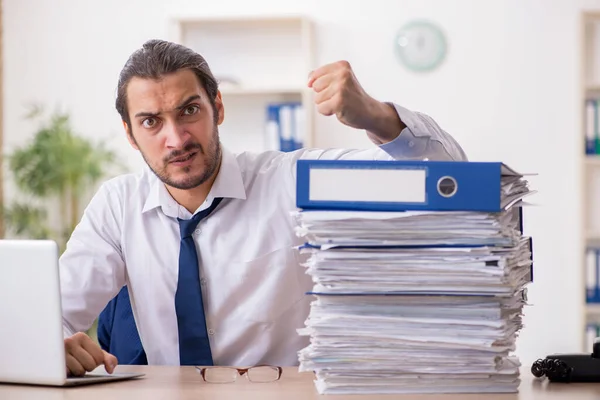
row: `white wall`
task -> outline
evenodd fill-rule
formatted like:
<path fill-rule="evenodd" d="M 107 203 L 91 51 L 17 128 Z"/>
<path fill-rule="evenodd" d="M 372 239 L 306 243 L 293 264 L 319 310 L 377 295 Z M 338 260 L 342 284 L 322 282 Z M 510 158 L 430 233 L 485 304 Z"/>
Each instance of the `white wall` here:
<path fill-rule="evenodd" d="M 75 126 L 80 132 L 93 137 L 109 138 L 140 166 L 140 158 L 128 148 L 113 104 L 117 76 L 128 55 L 149 37 L 168 38 L 167 17 L 172 14 L 214 15 L 304 13 L 316 21 L 317 63 L 325 63 L 340 59 L 348 59 L 367 91 L 376 98 L 395 101 L 407 107 L 428 113 L 457 138 L 472 160 L 502 160 L 518 170 L 540 173 L 531 182 L 540 193 L 534 199 L 537 206 L 527 210 L 526 230 L 534 237 L 536 267 L 534 284 L 530 288 L 531 307 L 526 310 L 525 327 L 519 341 L 518 355 L 526 362 L 553 352 L 579 350 L 581 346 L 582 298 L 579 246 L 580 226 L 578 219 L 579 198 L 578 159 L 582 151 L 579 94 L 580 51 L 578 18 L 581 9 L 600 6 L 600 0 L 532 0 L 458 1 L 430 0 L 328 0 L 279 1 L 271 0 L 172 1 L 140 0 L 95 2 L 76 0 L 49 1 L 37 0 L 6 0 L 5 5 L 5 126 L 7 147 L 18 144 L 30 134 L 32 127 L 22 120 L 25 103 L 32 101 L 61 105 L 72 112 Z M 444 67 L 434 73 L 419 75 L 405 71 L 395 58 L 392 48 L 393 36 L 402 24 L 415 17 L 430 18 L 440 23 L 449 37 L 450 51 Z M 353 132 L 341 126 L 333 119 L 318 118 L 317 129 L 323 132 L 317 146 L 370 146 L 362 132 Z"/>

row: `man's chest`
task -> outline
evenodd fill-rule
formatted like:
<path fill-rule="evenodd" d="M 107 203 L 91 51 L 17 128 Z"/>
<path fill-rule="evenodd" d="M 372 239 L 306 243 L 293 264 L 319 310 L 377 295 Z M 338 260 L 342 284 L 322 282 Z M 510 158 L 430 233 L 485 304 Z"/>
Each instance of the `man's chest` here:
<path fill-rule="evenodd" d="M 245 309 L 254 305 L 264 307 L 265 302 L 280 302 L 281 308 L 273 307 L 266 315 L 285 311 L 286 299 L 292 302 L 297 300 L 308 287 L 310 283 L 301 264 L 300 256 L 295 248 L 301 241 L 294 232 L 294 223 L 289 210 L 276 207 L 225 199 L 220 208 L 199 223 L 193 235 L 197 250 L 202 288 L 208 310 L 214 314 L 234 316 L 242 303 Z M 128 283 L 133 286 L 136 293 L 144 293 L 145 298 L 154 297 L 153 302 L 173 298 L 177 287 L 180 240 L 179 225 L 176 219 L 166 216 L 159 208 L 146 215 L 143 220 L 131 221 L 123 231 L 123 255 L 125 259 Z"/>

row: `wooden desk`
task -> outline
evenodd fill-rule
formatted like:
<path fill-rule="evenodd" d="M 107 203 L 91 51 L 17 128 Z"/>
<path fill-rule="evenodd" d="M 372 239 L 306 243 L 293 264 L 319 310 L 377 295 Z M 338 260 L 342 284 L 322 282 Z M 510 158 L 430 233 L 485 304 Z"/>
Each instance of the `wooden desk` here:
<path fill-rule="evenodd" d="M 407 399 L 430 400 L 434 399 L 449 400 L 467 400 L 474 399 L 497 400 L 564 399 L 575 400 L 600 399 L 600 384 L 560 384 L 536 381 L 528 371 L 523 372 L 520 393 L 512 394 L 399 395 L 364 396 L 360 395 L 319 395 L 316 390 L 310 373 L 298 373 L 296 368 L 285 368 L 280 382 L 259 384 L 247 382 L 245 376 L 236 383 L 222 384 L 209 384 L 204 382 L 193 367 L 119 366 L 118 372 L 144 372 L 146 376 L 137 380 L 96 384 L 87 386 L 67 388 L 57 388 L 0 384 L 0 400 L 69 400 L 73 399 L 82 400 L 153 400 L 157 399 L 176 400 L 305 400 L 330 398 L 340 400 L 374 400 Z"/>

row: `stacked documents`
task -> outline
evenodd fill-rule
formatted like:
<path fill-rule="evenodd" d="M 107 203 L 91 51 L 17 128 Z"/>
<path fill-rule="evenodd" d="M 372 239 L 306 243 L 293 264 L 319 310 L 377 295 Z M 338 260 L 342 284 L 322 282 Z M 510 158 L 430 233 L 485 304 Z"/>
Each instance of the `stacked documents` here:
<path fill-rule="evenodd" d="M 317 390 L 322 393 L 487 392 L 515 392 L 519 383 L 519 361 L 508 354 L 514 349 L 516 332 L 521 328 L 521 309 L 525 300 L 516 296 L 511 298 L 435 296 L 319 296 L 312 306 L 307 326 L 300 332 L 311 337 L 311 345 L 300 352 L 300 370 L 316 371 Z"/>
<path fill-rule="evenodd" d="M 315 297 L 306 325 L 299 333 L 310 337 L 310 345 L 299 353 L 300 371 L 315 371 L 317 391 L 322 394 L 359 393 L 457 393 L 516 392 L 519 384 L 519 361 L 513 354 L 516 338 L 522 326 L 522 310 L 526 303 L 526 286 L 532 279 L 532 241 L 522 233 L 522 198 L 531 193 L 523 176 L 515 175 L 503 196 L 509 199 L 498 212 L 442 211 L 363 211 L 320 209 L 301 210 L 295 214 L 298 234 L 307 240 L 300 252 L 309 253 L 304 267 L 315 283 L 311 296 Z"/>

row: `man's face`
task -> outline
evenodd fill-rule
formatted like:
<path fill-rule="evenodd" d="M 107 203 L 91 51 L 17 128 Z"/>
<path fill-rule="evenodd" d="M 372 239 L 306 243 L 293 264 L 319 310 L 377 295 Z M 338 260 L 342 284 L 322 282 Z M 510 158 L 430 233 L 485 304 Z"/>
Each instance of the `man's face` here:
<path fill-rule="evenodd" d="M 219 93 L 216 101 L 217 113 L 216 119 L 206 92 L 193 71 L 187 69 L 166 75 L 159 80 L 145 79 L 134 77 L 129 83 L 127 89 L 127 100 L 131 127 L 124 123 L 131 145 L 140 152 L 150 168 L 165 184 L 178 189 L 190 189 L 198 186 L 210 179 L 218 168 L 221 152 L 217 125 L 223 122 L 223 107 Z"/>

